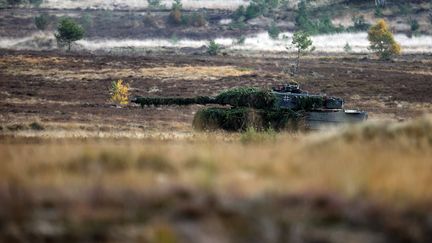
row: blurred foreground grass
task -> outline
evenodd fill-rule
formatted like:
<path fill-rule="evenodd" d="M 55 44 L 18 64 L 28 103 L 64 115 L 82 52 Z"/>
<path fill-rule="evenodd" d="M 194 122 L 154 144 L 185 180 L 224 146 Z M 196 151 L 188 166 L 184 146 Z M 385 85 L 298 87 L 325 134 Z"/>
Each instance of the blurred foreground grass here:
<path fill-rule="evenodd" d="M 373 123 L 324 133 L 292 134 L 257 133 L 249 130 L 246 134 L 199 134 L 187 139 L 157 140 L 117 139 L 44 139 L 3 136 L 0 141 L 0 237 L 1 241 L 34 242 L 203 242 L 290 242 L 336 242 L 430 242 L 432 235 L 432 207 L 428 206 L 432 198 L 432 117 L 425 117 L 412 121 L 399 124 Z"/>

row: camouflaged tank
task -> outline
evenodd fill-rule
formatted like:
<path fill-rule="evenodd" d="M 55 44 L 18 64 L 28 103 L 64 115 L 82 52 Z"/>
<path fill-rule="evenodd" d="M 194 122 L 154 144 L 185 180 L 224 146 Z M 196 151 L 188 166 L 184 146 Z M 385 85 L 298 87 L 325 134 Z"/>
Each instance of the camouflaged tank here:
<path fill-rule="evenodd" d="M 246 87 L 234 88 L 223 92 L 216 96 L 200 96 L 187 98 L 167 97 L 136 97 L 132 99 L 132 102 L 139 104 L 143 107 L 151 105 L 157 106 L 168 105 L 191 105 L 196 104 L 210 106 L 201 109 L 196 112 L 193 122 L 193 127 L 198 130 L 214 130 L 221 129 L 231 131 L 243 131 L 249 127 L 253 127 L 258 130 L 272 129 L 277 131 L 282 130 L 310 129 L 314 130 L 321 129 L 325 127 L 351 123 L 358 123 L 366 120 L 368 116 L 366 112 L 358 110 L 348 110 L 344 109 L 344 101 L 342 98 L 316 94 L 310 94 L 300 89 L 297 83 L 292 83 L 276 87 L 274 87 L 270 90 L 264 90 L 251 87 Z"/>

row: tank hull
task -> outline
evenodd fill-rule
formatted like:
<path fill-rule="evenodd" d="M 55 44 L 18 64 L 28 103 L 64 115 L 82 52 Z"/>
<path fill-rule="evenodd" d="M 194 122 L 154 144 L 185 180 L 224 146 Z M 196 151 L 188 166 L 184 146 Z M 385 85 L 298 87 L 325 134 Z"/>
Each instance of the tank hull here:
<path fill-rule="evenodd" d="M 331 126 L 338 126 L 342 125 L 359 123 L 367 120 L 368 116 L 367 112 L 355 110 L 346 110 L 340 109 L 342 110 L 333 110 L 313 111 L 305 113 L 305 121 L 307 129 L 316 130 L 321 130 Z"/>

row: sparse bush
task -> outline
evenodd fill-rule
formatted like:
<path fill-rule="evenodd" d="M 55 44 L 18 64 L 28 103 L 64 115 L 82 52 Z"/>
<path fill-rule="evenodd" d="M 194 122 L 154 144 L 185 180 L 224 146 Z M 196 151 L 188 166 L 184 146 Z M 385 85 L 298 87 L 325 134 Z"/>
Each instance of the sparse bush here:
<path fill-rule="evenodd" d="M 244 22 L 244 17 L 241 17 L 240 19 L 236 21 L 232 21 L 229 25 L 229 29 L 233 30 L 238 29 L 244 29 L 246 28 L 246 24 Z"/>
<path fill-rule="evenodd" d="M 143 23 L 148 26 L 152 28 L 157 28 L 158 26 L 157 21 L 156 23 L 154 16 L 150 13 L 152 12 L 147 12 L 143 19 Z"/>
<path fill-rule="evenodd" d="M 123 84 L 123 80 L 119 79 L 121 80 L 115 81 L 113 81 L 112 84 L 110 91 L 111 97 L 111 101 L 119 105 L 124 105 L 128 104 L 129 100 L 129 89 L 130 89 L 128 84 Z"/>
<path fill-rule="evenodd" d="M 50 18 L 48 14 L 44 13 L 37 16 L 36 16 L 34 20 L 36 27 L 40 30 L 45 30 L 49 24 Z"/>
<path fill-rule="evenodd" d="M 314 29 L 313 33 L 327 34 L 332 33 L 336 33 L 344 31 L 343 25 L 338 27 L 334 26 L 330 18 L 331 17 L 326 16 L 321 18 L 319 20 L 313 23 L 313 29 Z"/>
<path fill-rule="evenodd" d="M 231 16 L 231 17 L 233 21 L 237 21 L 241 18 L 245 16 L 245 11 L 246 13 L 244 6 L 242 5 L 240 6 L 235 10 Z"/>
<path fill-rule="evenodd" d="M 231 17 L 234 21 L 238 21 L 242 16 L 245 20 L 249 20 L 257 17 L 261 15 L 266 15 L 271 9 L 276 8 L 279 4 L 279 0 L 252 0 L 246 8 L 244 6 L 240 6 L 235 10 L 231 16 Z"/>
<path fill-rule="evenodd" d="M 82 39 L 84 35 L 84 31 L 82 27 L 73 20 L 68 18 L 64 18 L 60 23 L 55 34 L 57 41 L 60 45 L 62 45 L 66 44 L 68 47 L 68 51 L 70 51 L 72 42 Z"/>
<path fill-rule="evenodd" d="M 352 52 L 352 48 L 349 44 L 348 42 L 347 42 L 344 47 L 344 51 L 347 53 L 351 53 Z"/>
<path fill-rule="evenodd" d="M 221 49 L 221 46 L 218 44 L 213 40 L 210 40 L 207 49 L 207 53 L 210 55 L 215 56 L 213 55 L 218 55 Z"/>
<path fill-rule="evenodd" d="M 403 15 L 404 16 L 408 15 L 412 12 L 412 8 L 410 3 L 402 3 L 398 4 L 399 11 L 399 15 Z"/>
<path fill-rule="evenodd" d="M 268 30 L 268 34 L 270 37 L 270 38 L 274 39 L 278 39 L 280 32 L 280 30 L 274 22 L 273 22 Z"/>
<path fill-rule="evenodd" d="M 430 23 L 432 24 L 432 8 L 429 12 L 429 17 L 428 15 Z"/>
<path fill-rule="evenodd" d="M 295 20 L 296 28 L 300 31 L 306 32 L 310 34 L 316 34 L 325 33 L 323 34 L 331 33 L 335 33 L 339 32 L 344 31 L 344 27 L 340 25 L 340 26 L 336 27 L 332 22 L 330 16 L 323 16 L 317 20 L 313 21 L 310 15 L 308 2 L 305 0 L 301 0 L 298 5 L 298 8 L 296 12 Z"/>
<path fill-rule="evenodd" d="M 415 19 L 410 18 L 409 20 L 411 35 L 413 34 L 417 34 L 418 30 L 419 30 L 420 26 L 417 20 Z"/>
<path fill-rule="evenodd" d="M 401 50 L 400 46 L 394 39 L 393 35 L 389 29 L 388 25 L 385 21 L 381 19 L 376 25 L 372 26 L 368 32 L 368 39 L 370 43 L 369 49 L 376 53 L 382 60 L 389 60 L 392 56 L 400 54 Z"/>
<path fill-rule="evenodd" d="M 238 45 L 243 45 L 245 43 L 246 37 L 244 36 L 239 36 L 241 37 L 237 38 L 236 43 Z"/>
<path fill-rule="evenodd" d="M 170 43 L 174 44 L 174 45 L 178 43 L 179 39 L 175 33 L 171 36 L 170 41 Z"/>
<path fill-rule="evenodd" d="M 183 21 L 184 23 L 184 18 L 182 14 L 182 5 L 181 0 L 175 0 L 175 1 L 172 5 L 171 11 L 169 17 L 171 23 L 177 25 L 182 24 Z"/>
<path fill-rule="evenodd" d="M 309 13 L 307 2 L 305 0 L 301 0 L 298 5 L 298 9 L 297 9 L 295 18 L 295 22 L 297 29 L 303 31 L 311 33 L 314 32 L 314 25 L 310 18 Z"/>
<path fill-rule="evenodd" d="M 29 125 L 30 129 L 40 131 L 45 129 L 45 127 L 39 122 L 33 122 Z"/>
<path fill-rule="evenodd" d="M 249 20 L 257 17 L 261 15 L 261 10 L 259 6 L 257 4 L 251 3 L 251 5 L 250 3 L 246 9 L 245 14 L 244 16 L 246 20 Z"/>
<path fill-rule="evenodd" d="M 379 18 L 383 16 L 382 9 L 380 6 L 376 6 L 374 12 L 375 17 L 378 17 Z"/>

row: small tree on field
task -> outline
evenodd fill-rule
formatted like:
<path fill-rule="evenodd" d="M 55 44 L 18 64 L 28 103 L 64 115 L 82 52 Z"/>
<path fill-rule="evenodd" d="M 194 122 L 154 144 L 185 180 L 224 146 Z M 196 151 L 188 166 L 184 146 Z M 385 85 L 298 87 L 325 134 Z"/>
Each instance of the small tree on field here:
<path fill-rule="evenodd" d="M 119 105 L 124 105 L 128 104 L 129 98 L 129 90 L 130 88 L 128 84 L 123 84 L 123 80 L 122 81 L 121 79 L 117 81 L 113 81 L 112 84 L 110 91 L 111 99 L 111 101 Z"/>
<path fill-rule="evenodd" d="M 294 33 L 292 43 L 295 48 L 296 48 L 297 54 L 295 70 L 294 72 L 297 73 L 299 72 L 300 59 L 301 55 L 302 55 L 308 52 L 311 52 L 316 48 L 311 45 L 313 44 L 311 39 L 308 33 L 303 31 L 298 31 Z"/>
<path fill-rule="evenodd" d="M 65 44 L 68 46 L 68 51 L 70 51 L 72 42 L 82 39 L 84 35 L 84 30 L 81 26 L 71 19 L 62 19 L 57 29 L 57 33 L 55 35 L 56 38 L 58 43 L 62 45 Z"/>
<path fill-rule="evenodd" d="M 369 49 L 376 53 L 382 60 L 386 60 L 390 59 L 393 55 L 399 55 L 401 52 L 401 48 L 399 44 L 395 41 L 393 35 L 389 29 L 387 23 L 383 20 L 379 20 L 376 25 L 371 27 L 368 32 L 368 39 L 370 43 Z"/>

